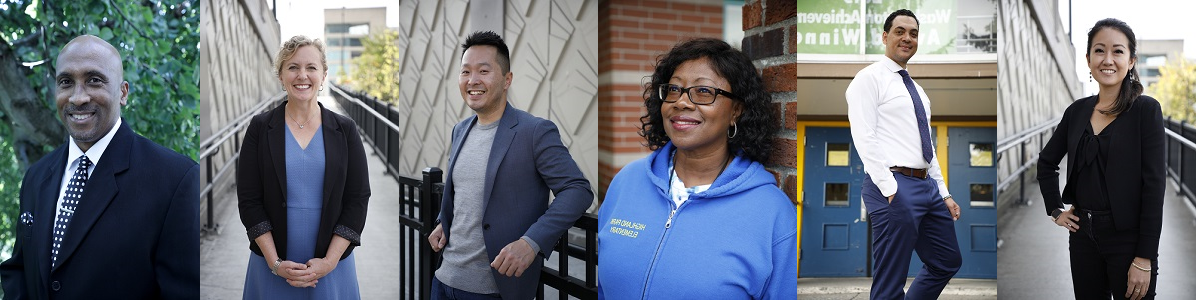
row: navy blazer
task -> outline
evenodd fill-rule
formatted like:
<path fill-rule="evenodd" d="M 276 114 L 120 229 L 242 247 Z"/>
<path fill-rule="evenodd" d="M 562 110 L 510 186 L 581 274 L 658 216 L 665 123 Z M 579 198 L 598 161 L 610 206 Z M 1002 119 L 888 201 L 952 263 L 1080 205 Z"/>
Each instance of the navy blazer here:
<path fill-rule="evenodd" d="M 31 166 L 24 177 L 20 194 L 20 213 L 29 217 L 16 224 L 16 243 L 12 257 L 0 265 L 0 277 L 7 299 L 199 299 L 199 168 L 196 162 L 134 133 L 123 121 L 88 179 L 81 199 L 60 247 L 57 266 L 50 268 L 52 231 L 65 164 L 69 159 L 66 143 Z"/>
<path fill-rule="evenodd" d="M 584 176 L 561 141 L 556 124 L 515 108 L 507 103 L 495 135 L 488 161 L 483 192 L 486 209 L 483 218 L 483 233 L 489 261 L 493 261 L 504 247 L 526 235 L 540 246 L 540 257 L 547 258 L 558 240 L 590 206 L 594 197 L 590 183 Z M 456 124 L 453 129 L 451 151 L 439 217 L 447 243 L 453 242 L 449 235 L 453 219 L 454 199 L 452 172 L 462 144 L 477 120 L 476 115 Z M 543 259 L 536 259 L 520 277 L 507 277 L 491 267 L 491 273 L 504 299 L 531 299 L 536 292 Z M 549 206 L 549 190 L 556 196 Z"/>
<path fill-rule="evenodd" d="M 254 239 L 267 231 L 258 226 L 272 226 L 272 235 L 278 257 L 288 261 L 287 250 L 286 171 L 285 102 L 277 107 L 254 117 L 248 126 L 241 150 L 236 172 L 239 212 L 242 223 L 246 226 L 251 251 L 257 255 L 264 256 Z M 335 233 L 350 241 L 350 245 L 339 259 L 345 259 L 360 242 L 360 234 L 364 228 L 368 201 L 371 194 L 363 145 L 356 126 L 352 120 L 324 108 L 322 104 L 318 104 L 321 111 L 322 129 L 325 151 L 325 172 L 323 186 L 323 201 L 315 251 L 316 257 L 324 257 Z"/>
<path fill-rule="evenodd" d="M 1153 260 L 1157 258 L 1162 224 L 1162 211 L 1165 186 L 1165 135 L 1159 102 L 1151 97 L 1143 95 L 1137 98 L 1128 110 L 1124 111 L 1106 128 L 1111 134 L 1105 178 L 1114 224 L 1118 230 L 1136 230 L 1140 232 L 1135 255 Z M 1086 129 L 1091 128 L 1090 119 L 1098 96 L 1091 96 L 1074 102 L 1068 107 L 1052 136 L 1040 153 L 1037 177 L 1047 213 L 1064 208 L 1064 203 L 1074 204 L 1076 184 L 1072 179 L 1076 178 L 1075 155 L 1081 137 Z M 1061 194 L 1059 190 L 1058 169 L 1064 154 L 1068 157 L 1068 182 Z"/>

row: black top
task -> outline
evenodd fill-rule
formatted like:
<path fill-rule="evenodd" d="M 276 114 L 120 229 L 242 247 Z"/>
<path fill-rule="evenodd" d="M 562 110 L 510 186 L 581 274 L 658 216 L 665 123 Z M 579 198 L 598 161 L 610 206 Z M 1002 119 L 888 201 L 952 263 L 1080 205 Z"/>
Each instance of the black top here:
<path fill-rule="evenodd" d="M 1076 204 L 1079 208 L 1098 211 L 1106 211 L 1110 209 L 1107 186 L 1105 178 L 1109 147 L 1112 134 L 1110 129 L 1115 121 L 1108 124 L 1100 134 L 1094 135 L 1091 125 L 1086 129 L 1081 137 L 1076 151 L 1078 168 L 1075 173 L 1078 186 L 1076 193 Z"/>
<path fill-rule="evenodd" d="M 1157 258 L 1162 222 L 1162 207 L 1165 188 L 1165 136 L 1160 104 L 1153 98 L 1144 95 L 1137 98 L 1126 111 L 1122 112 L 1111 126 L 1103 130 L 1101 134 L 1108 133 L 1107 155 L 1110 159 L 1105 160 L 1105 180 L 1110 210 L 1117 230 L 1135 230 L 1139 232 L 1135 256 L 1153 259 Z M 1042 194 L 1045 211 L 1048 215 L 1054 210 L 1064 208 L 1065 203 L 1075 204 L 1081 184 L 1075 181 L 1080 164 L 1077 159 L 1080 141 L 1086 129 L 1090 129 L 1090 118 L 1098 97 L 1090 96 L 1073 102 L 1065 111 L 1061 120 L 1050 139 L 1040 152 L 1037 177 Z M 1068 182 L 1061 192 L 1059 178 L 1059 166 L 1065 156 L 1068 161 Z"/>

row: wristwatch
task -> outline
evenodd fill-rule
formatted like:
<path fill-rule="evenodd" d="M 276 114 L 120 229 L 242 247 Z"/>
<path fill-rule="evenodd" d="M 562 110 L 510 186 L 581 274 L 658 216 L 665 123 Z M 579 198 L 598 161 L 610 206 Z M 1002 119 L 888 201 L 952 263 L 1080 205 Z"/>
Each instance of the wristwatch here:
<path fill-rule="evenodd" d="M 1063 213 L 1063 210 L 1061 209 L 1057 209 L 1053 211 L 1052 210 L 1051 216 L 1052 220 L 1057 222 L 1058 217 Z"/>

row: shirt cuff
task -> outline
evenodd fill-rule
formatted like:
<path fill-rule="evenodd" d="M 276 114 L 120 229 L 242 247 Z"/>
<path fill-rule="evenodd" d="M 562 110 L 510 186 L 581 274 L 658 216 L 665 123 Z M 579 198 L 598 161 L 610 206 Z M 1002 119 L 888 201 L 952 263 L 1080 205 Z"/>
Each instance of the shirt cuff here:
<path fill-rule="evenodd" d="M 538 244 L 528 236 L 522 236 L 521 239 L 527 242 L 535 253 L 539 253 L 540 252 L 540 248 Z"/>
<path fill-rule="evenodd" d="M 354 246 L 360 246 L 360 234 L 344 225 L 337 225 L 334 229 L 334 234 L 338 235 L 347 240 Z"/>
<path fill-rule="evenodd" d="M 266 233 L 271 231 L 273 229 L 271 223 L 268 221 L 263 221 L 247 229 L 247 234 L 250 240 L 253 241 L 258 237 Z"/>

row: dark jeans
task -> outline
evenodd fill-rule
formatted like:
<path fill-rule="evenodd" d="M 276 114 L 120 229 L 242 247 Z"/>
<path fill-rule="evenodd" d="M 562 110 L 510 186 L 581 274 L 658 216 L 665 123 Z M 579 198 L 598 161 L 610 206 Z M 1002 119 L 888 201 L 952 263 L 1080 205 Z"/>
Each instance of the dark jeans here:
<path fill-rule="evenodd" d="M 1073 281 L 1073 288 L 1076 299 L 1124 299 L 1127 288 L 1128 275 L 1138 239 L 1138 231 L 1118 231 L 1109 215 L 1094 215 L 1090 218 L 1087 213 L 1077 209 L 1077 214 L 1080 218 L 1080 229 L 1069 236 L 1071 270 Z M 1156 259 L 1151 264 L 1151 279 L 1149 288 L 1144 299 L 1154 299 L 1159 265 Z"/>
<path fill-rule="evenodd" d="M 471 300 L 478 299 L 482 300 L 487 299 L 501 299 L 500 294 L 480 294 L 468 292 L 451 287 L 443 283 L 433 275 L 433 279 L 431 287 L 431 300 Z"/>

